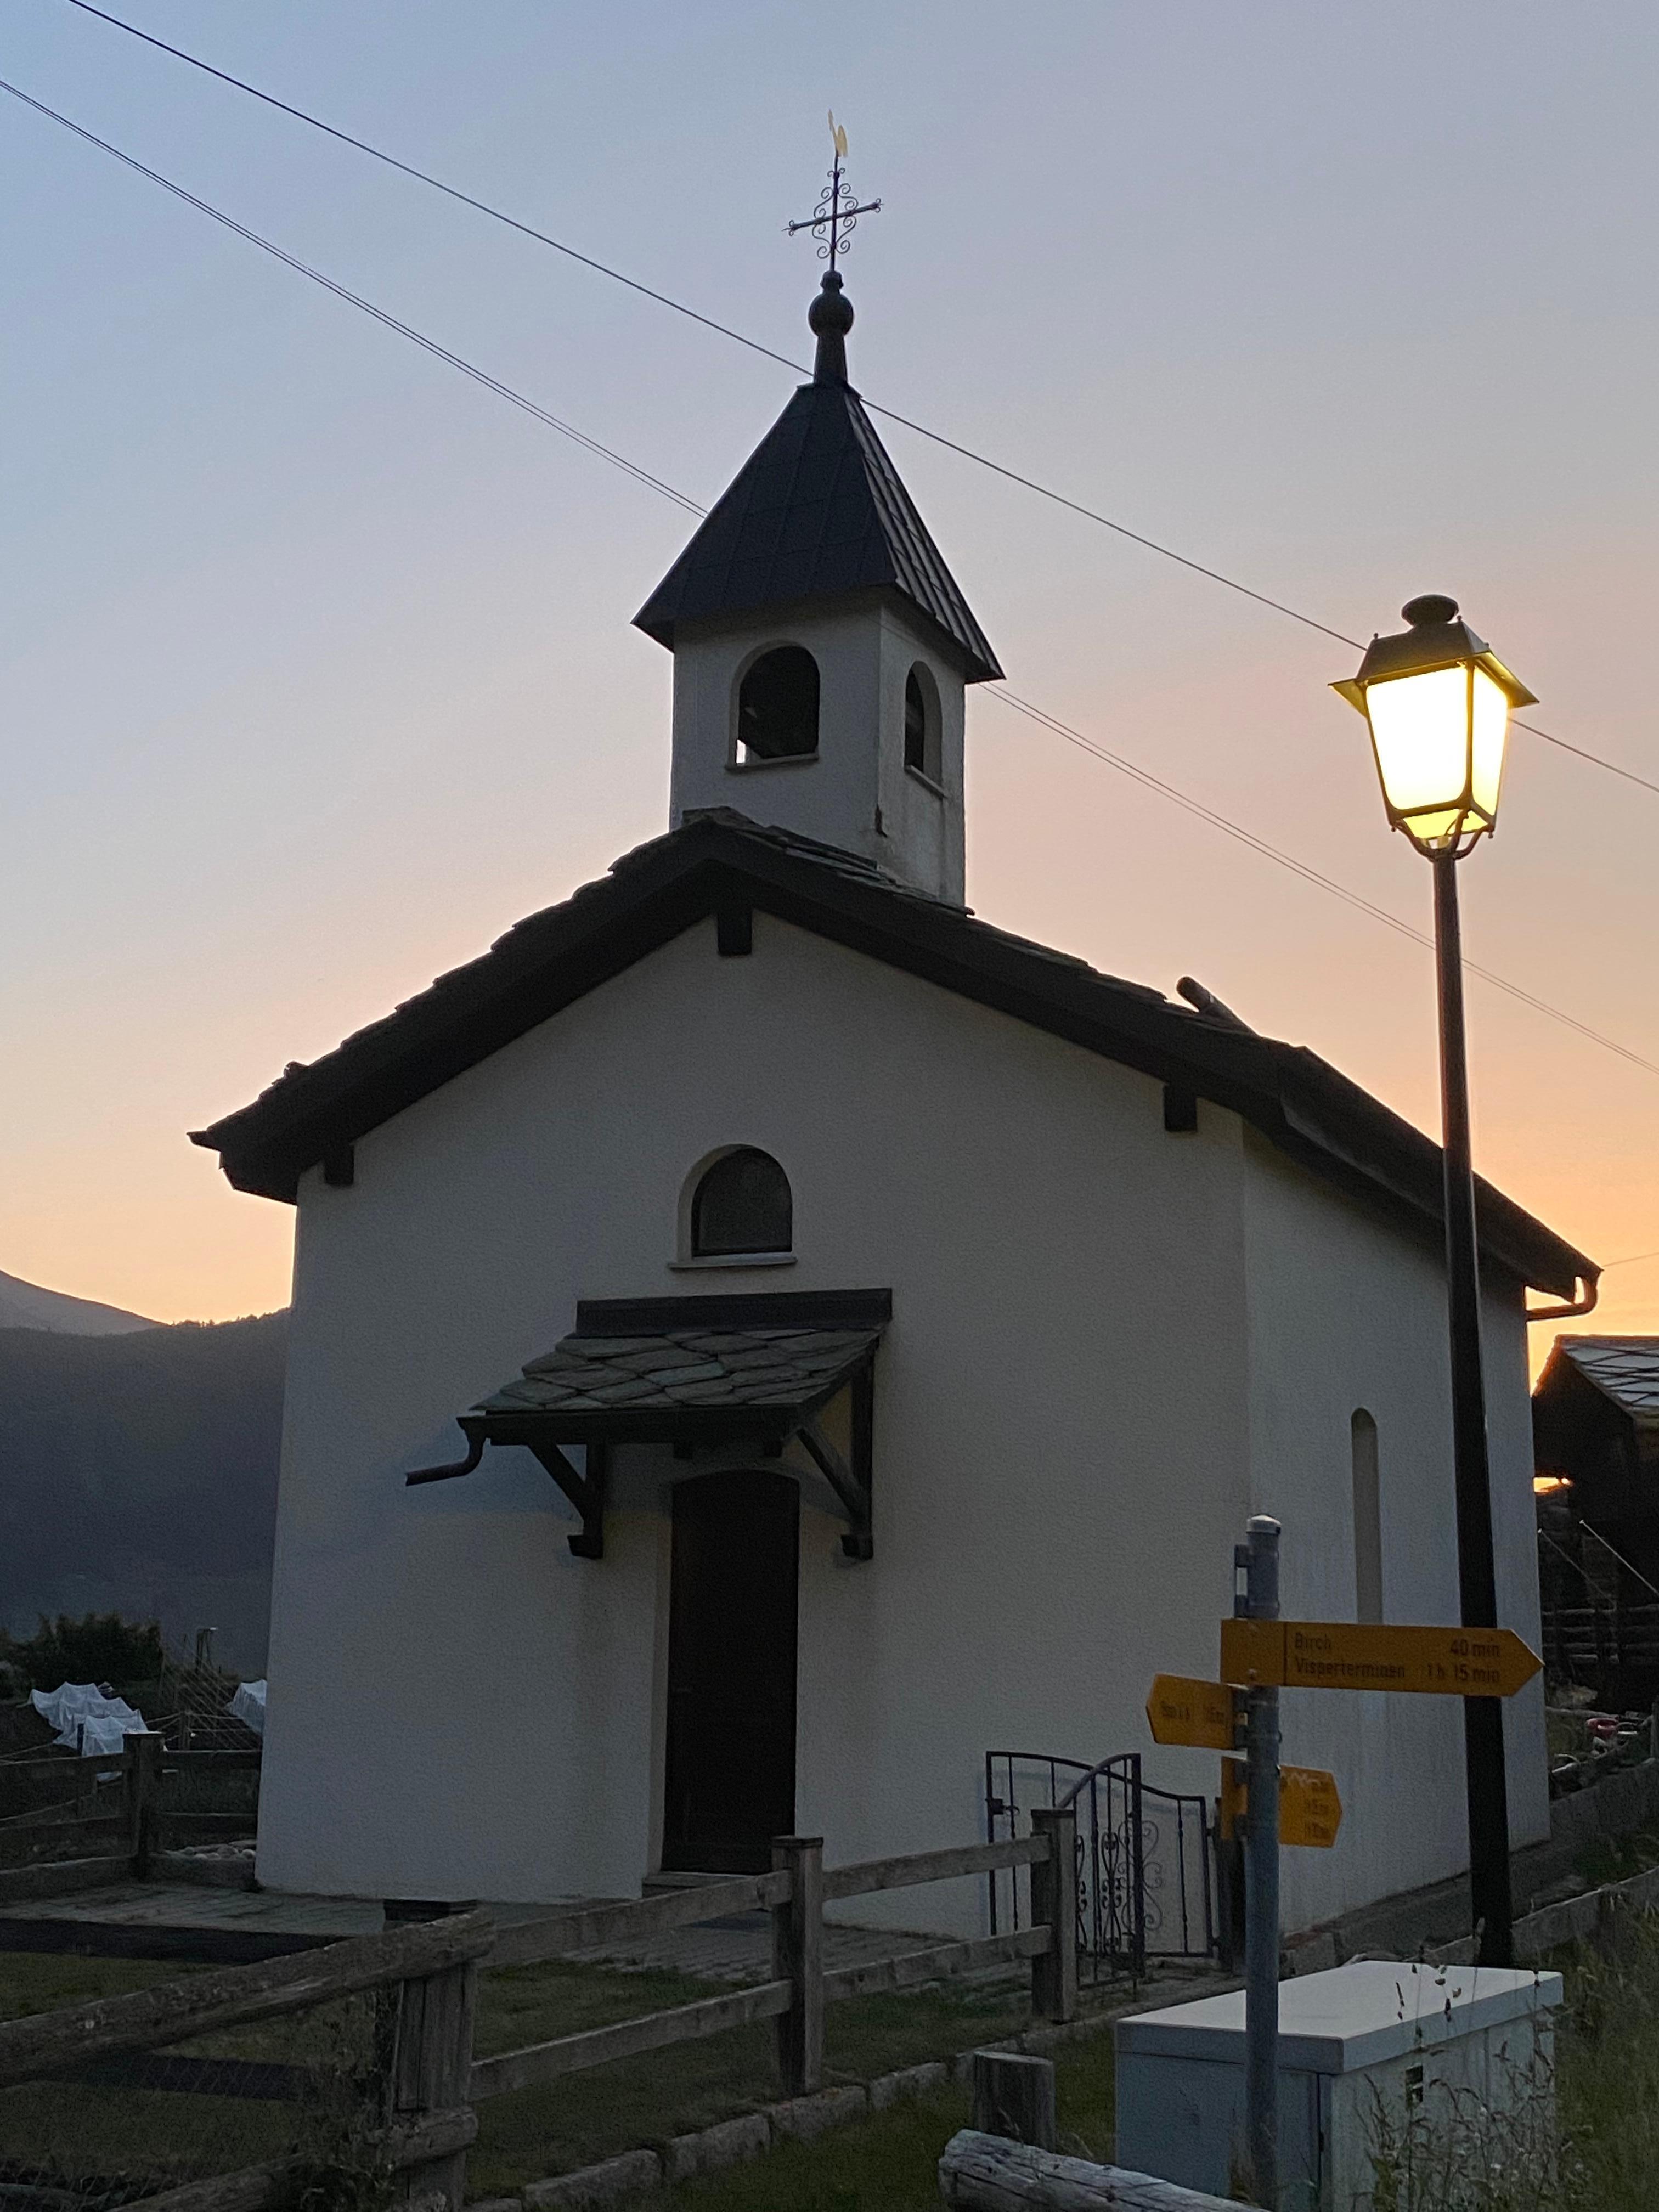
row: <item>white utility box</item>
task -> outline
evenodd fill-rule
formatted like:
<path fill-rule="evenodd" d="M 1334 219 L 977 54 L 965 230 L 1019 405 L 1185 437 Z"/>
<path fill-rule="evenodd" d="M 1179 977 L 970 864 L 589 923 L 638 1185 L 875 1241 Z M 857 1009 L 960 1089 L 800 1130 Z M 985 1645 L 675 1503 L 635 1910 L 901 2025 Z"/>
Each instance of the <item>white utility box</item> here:
<path fill-rule="evenodd" d="M 1562 1999 L 1559 1974 L 1367 1960 L 1282 1983 L 1279 1991 L 1279 2166 L 1283 2212 L 1348 2212 L 1370 2204 L 1380 2106 L 1396 2136 L 1419 2111 L 1428 2125 L 1451 2116 L 1456 2091 L 1469 2092 L 1491 2111 L 1552 2095 L 1553 2013 Z M 1117 2165 L 1225 2197 L 1234 2173 L 1244 2170 L 1244 1993 L 1235 1991 L 1121 2020 L 1115 2026 Z"/>

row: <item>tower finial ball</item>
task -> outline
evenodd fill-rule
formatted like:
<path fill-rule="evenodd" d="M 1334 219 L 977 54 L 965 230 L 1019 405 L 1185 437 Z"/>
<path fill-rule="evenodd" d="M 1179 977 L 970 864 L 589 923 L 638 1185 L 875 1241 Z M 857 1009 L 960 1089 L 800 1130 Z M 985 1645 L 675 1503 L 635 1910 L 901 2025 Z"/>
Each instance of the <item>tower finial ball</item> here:
<path fill-rule="evenodd" d="M 813 299 L 808 314 L 809 328 L 819 337 L 833 332 L 844 336 L 853 326 L 855 314 L 851 303 L 844 295 L 842 278 L 836 270 L 824 273 L 819 295 Z"/>

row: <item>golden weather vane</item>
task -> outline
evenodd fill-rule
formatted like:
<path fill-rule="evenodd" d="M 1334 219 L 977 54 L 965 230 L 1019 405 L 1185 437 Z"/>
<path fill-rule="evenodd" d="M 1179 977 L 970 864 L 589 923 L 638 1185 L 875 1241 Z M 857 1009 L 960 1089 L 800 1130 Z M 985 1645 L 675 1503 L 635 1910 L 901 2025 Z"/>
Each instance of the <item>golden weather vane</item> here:
<path fill-rule="evenodd" d="M 831 110 L 829 116 L 834 155 L 832 167 L 813 216 L 786 224 L 788 236 L 809 229 L 819 241 L 818 256 L 828 261 L 830 271 L 836 271 L 839 257 L 845 253 L 858 216 L 882 210 L 880 199 L 858 204 L 852 189 L 844 183 L 842 167 L 848 145 L 844 127 L 836 123 Z"/>

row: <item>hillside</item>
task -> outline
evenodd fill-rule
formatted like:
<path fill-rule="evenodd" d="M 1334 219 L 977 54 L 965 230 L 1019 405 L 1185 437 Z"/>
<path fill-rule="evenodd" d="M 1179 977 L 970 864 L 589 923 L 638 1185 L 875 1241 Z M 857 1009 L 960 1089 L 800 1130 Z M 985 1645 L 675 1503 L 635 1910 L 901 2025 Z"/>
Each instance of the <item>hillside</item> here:
<path fill-rule="evenodd" d="M 281 1312 L 232 1323 L 156 1325 L 102 1336 L 0 1327 L 0 1626 L 27 1633 L 41 1614 L 112 1610 L 160 1619 L 170 1640 L 215 1626 L 222 1662 L 246 1674 L 262 1671 L 264 1661 L 288 1316 Z"/>
<path fill-rule="evenodd" d="M 101 1336 L 151 1329 L 160 1325 L 147 1318 L 104 1304 L 46 1289 L 0 1271 L 0 1330 L 25 1329 L 88 1336 Z"/>

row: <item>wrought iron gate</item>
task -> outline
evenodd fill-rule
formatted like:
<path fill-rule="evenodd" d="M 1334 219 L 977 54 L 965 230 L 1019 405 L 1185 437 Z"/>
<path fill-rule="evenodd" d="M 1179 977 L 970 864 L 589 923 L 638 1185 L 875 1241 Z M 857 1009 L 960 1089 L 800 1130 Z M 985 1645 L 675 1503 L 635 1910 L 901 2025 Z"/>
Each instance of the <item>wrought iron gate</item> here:
<path fill-rule="evenodd" d="M 1122 1753 L 1094 1764 L 1046 1754 L 992 1751 L 985 1756 L 985 1796 L 988 1841 L 1030 1834 L 1033 1807 L 1070 1808 L 1077 1823 L 1077 1933 L 1079 1972 L 1087 1980 L 1103 1980 L 1121 1973 L 1139 1978 L 1151 1959 L 1209 1957 L 1216 1949 L 1216 1918 L 1207 1800 L 1201 1796 L 1172 1793 L 1144 1782 L 1139 1753 Z M 1022 1900 L 1019 1876 L 1012 1872 L 988 1876 L 991 1930 L 1018 1928 L 1030 1904 Z"/>

